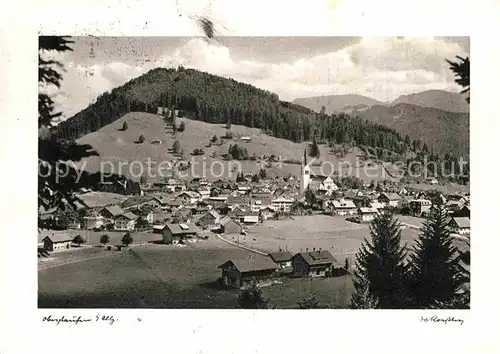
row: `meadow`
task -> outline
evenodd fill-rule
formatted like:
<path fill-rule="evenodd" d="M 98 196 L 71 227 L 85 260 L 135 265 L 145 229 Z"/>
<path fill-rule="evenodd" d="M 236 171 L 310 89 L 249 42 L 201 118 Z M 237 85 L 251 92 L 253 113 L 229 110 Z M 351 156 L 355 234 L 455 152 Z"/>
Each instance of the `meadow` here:
<path fill-rule="evenodd" d="M 216 282 L 221 273 L 217 267 L 229 259 L 249 257 L 249 252 L 228 245 L 219 240 L 212 240 L 210 244 L 181 248 L 153 245 L 135 247 L 129 251 L 124 251 L 113 256 L 93 259 L 43 270 L 38 272 L 38 307 L 43 308 L 198 308 L 233 309 L 238 308 L 237 301 L 238 289 L 221 289 Z M 337 278 L 316 279 L 309 281 L 302 279 L 285 279 L 283 284 L 264 288 L 264 295 L 270 298 L 270 306 L 280 308 L 295 308 L 300 299 L 307 296 L 311 291 L 315 293 L 323 306 L 342 308 L 347 307 L 352 287 L 350 276 Z"/>

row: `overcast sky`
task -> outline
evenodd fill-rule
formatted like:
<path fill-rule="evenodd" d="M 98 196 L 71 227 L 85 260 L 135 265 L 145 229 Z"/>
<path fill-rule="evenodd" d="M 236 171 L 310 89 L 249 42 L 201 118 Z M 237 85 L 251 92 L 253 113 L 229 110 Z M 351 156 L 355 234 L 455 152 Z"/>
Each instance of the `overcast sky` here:
<path fill-rule="evenodd" d="M 118 37 L 114 38 L 74 37 L 73 51 L 61 57 L 67 71 L 61 89 L 57 94 L 56 99 L 66 117 L 71 116 L 87 106 L 99 94 L 121 85 L 155 67 L 175 67 L 180 65 L 227 77 L 278 93 L 281 99 L 289 101 L 299 97 L 341 94 L 360 94 L 383 101 L 390 101 L 401 95 L 430 89 L 459 90 L 444 59 L 452 59 L 457 55 L 469 55 L 470 48 L 469 39 L 462 37 L 220 37 L 216 41 L 195 37 Z"/>

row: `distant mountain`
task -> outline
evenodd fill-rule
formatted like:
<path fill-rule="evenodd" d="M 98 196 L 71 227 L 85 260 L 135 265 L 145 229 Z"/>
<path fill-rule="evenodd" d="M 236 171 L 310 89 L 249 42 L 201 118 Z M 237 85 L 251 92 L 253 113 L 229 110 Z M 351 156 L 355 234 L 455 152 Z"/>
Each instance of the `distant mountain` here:
<path fill-rule="evenodd" d="M 445 111 L 464 113 L 469 113 L 469 104 L 465 101 L 465 97 L 459 93 L 455 93 L 441 90 L 429 90 L 418 93 L 400 96 L 392 102 L 392 106 L 401 103 L 406 103 L 419 106 L 439 109 Z"/>
<path fill-rule="evenodd" d="M 322 96 L 298 98 L 293 101 L 293 103 L 304 106 L 317 112 L 319 112 L 324 105 L 327 114 L 341 111 L 346 112 L 356 109 L 359 110 L 368 108 L 374 105 L 383 105 L 384 103 L 365 96 L 354 94 L 350 94 L 346 95 L 338 95 Z"/>
<path fill-rule="evenodd" d="M 364 119 L 387 126 L 404 135 L 408 135 L 412 139 L 418 139 L 426 143 L 430 147 L 443 154 L 452 151 L 455 155 L 464 156 L 469 156 L 469 113 L 460 113 L 447 111 L 405 103 L 400 103 L 392 106 L 375 105 L 366 110 L 356 112 L 356 115 Z"/>

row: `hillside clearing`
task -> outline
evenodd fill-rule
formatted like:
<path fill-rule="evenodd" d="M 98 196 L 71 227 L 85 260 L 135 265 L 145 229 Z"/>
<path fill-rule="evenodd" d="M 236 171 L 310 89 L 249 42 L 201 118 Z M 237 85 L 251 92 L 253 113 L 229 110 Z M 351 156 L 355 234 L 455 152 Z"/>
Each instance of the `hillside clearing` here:
<path fill-rule="evenodd" d="M 208 147 L 211 138 L 215 135 L 219 138 L 227 133 L 226 125 L 208 123 L 179 117 L 176 123 L 185 122 L 186 130 L 174 136 L 163 120 L 162 116 L 146 113 L 133 112 L 128 114 L 95 132 L 88 134 L 77 141 L 89 144 L 100 154 L 81 161 L 80 166 L 91 172 L 99 171 L 120 173 L 135 180 L 139 179 L 141 172 L 151 170 L 149 181 L 157 181 L 169 175 L 168 168 L 179 157 L 173 154 L 171 149 L 175 140 L 179 141 L 186 159 L 192 161 L 192 167 L 185 172 L 187 177 L 205 177 L 212 181 L 221 178 L 235 179 L 239 165 L 245 174 L 256 174 L 263 166 L 259 160 L 262 155 L 281 157 L 282 160 L 292 160 L 301 161 L 310 142 L 297 143 L 263 134 L 261 130 L 233 124 L 231 128 L 234 138 L 221 145 L 217 142 Z M 328 175 L 335 172 L 360 178 L 366 181 L 375 180 L 392 179 L 379 164 L 372 163 L 370 168 L 362 167 L 366 163 L 361 161 L 364 154 L 359 148 L 353 148 L 342 160 L 331 154 L 327 145 L 320 145 L 320 159 L 323 165 L 313 167 L 313 172 Z M 300 176 L 300 164 L 275 163 L 267 167 L 269 177 L 293 175 Z M 227 152 L 230 144 L 237 144 L 247 149 L 250 156 L 255 155 L 258 160 L 234 161 L 224 161 L 223 157 Z M 200 147 L 206 153 L 201 156 L 193 156 L 189 154 Z M 145 142 L 140 144 L 136 142 L 141 134 L 145 136 Z M 251 138 L 250 143 L 240 140 L 243 135 Z M 129 128 L 125 131 L 120 130 L 125 121 Z M 162 144 L 150 144 L 155 140 L 160 140 Z M 151 168 L 147 165 L 151 159 Z"/>

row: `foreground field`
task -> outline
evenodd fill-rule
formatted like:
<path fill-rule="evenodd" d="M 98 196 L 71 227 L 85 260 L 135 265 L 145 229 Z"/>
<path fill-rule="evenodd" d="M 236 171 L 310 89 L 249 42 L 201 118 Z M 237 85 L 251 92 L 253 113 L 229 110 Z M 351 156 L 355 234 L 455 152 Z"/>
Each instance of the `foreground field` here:
<path fill-rule="evenodd" d="M 241 249 L 229 246 L 220 241 L 213 240 L 214 247 L 177 248 L 166 246 L 140 246 L 113 256 L 93 259 L 40 271 L 38 280 L 39 290 L 38 306 L 42 308 L 237 308 L 238 290 L 222 290 L 214 283 L 220 275 L 219 265 L 231 258 L 247 258 L 250 253 Z M 271 305 L 280 308 L 293 308 L 301 298 L 307 296 L 311 291 L 316 293 L 322 305 L 340 308 L 346 307 L 352 290 L 352 285 L 349 276 L 340 278 L 318 279 L 310 282 L 299 279 L 285 280 L 284 284 L 265 288 L 264 294 L 271 298 Z"/>
<path fill-rule="evenodd" d="M 277 251 L 281 248 L 291 251 L 292 253 L 320 248 L 328 250 L 334 255 L 342 265 L 346 257 L 353 264 L 355 254 L 365 238 L 369 237 L 369 226 L 365 224 L 359 224 L 346 221 L 344 217 L 329 216 L 323 215 L 317 215 L 313 216 L 300 216 L 296 217 L 292 220 L 269 221 L 251 228 L 244 244 L 258 248 L 273 251 Z M 407 243 L 410 248 L 418 234 L 418 230 L 408 229 L 402 229 L 402 242 Z"/>
<path fill-rule="evenodd" d="M 315 215 L 313 216 L 298 216 L 291 220 L 269 220 L 264 223 L 250 228 L 246 240 L 240 236 L 239 240 L 242 244 L 259 249 L 269 251 L 287 250 L 293 253 L 320 248 L 329 250 L 342 266 L 346 258 L 350 261 L 350 265 L 354 264 L 355 255 L 365 238 L 370 237 L 369 224 L 359 224 L 350 222 L 339 216 Z M 413 228 L 405 228 L 401 230 L 402 244 L 406 244 L 407 250 L 412 250 L 420 231 Z M 422 225 L 423 219 L 405 216 L 397 216 L 401 221 L 418 227 Z M 456 240 L 456 246 L 461 250 L 467 249 L 466 243 Z"/>

